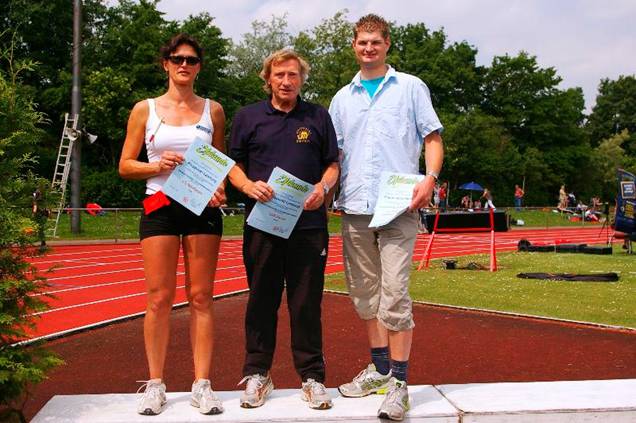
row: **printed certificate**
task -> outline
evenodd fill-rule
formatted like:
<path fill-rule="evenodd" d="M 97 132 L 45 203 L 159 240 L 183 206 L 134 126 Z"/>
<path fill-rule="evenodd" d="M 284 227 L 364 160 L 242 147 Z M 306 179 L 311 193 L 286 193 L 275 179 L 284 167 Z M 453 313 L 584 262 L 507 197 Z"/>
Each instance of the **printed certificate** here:
<path fill-rule="evenodd" d="M 300 216 L 303 210 L 305 201 L 314 190 L 314 185 L 306 182 L 298 178 L 278 167 L 275 167 L 267 183 L 273 188 L 274 194 L 273 198 L 269 201 L 264 203 L 257 202 L 248 217 L 246 223 L 255 228 L 283 238 L 288 239 Z"/>
<path fill-rule="evenodd" d="M 234 161 L 210 145 L 199 138 L 196 138 L 185 153 L 185 159 L 183 163 L 175 168 L 161 190 L 168 196 L 183 205 L 197 215 L 201 214 L 214 193 L 235 163 Z"/>
<path fill-rule="evenodd" d="M 374 214 L 368 227 L 379 227 L 389 223 L 409 208 L 412 199 L 414 186 L 424 179 L 424 175 L 392 173 L 383 171 L 380 175 L 380 179 L 379 192 Z"/>

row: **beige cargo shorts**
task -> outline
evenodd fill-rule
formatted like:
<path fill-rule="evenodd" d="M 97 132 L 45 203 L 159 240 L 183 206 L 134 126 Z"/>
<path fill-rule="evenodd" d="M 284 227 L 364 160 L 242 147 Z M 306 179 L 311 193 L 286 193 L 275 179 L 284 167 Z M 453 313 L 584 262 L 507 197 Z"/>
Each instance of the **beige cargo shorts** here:
<path fill-rule="evenodd" d="M 408 291 L 413 251 L 418 229 L 418 214 L 406 212 L 388 224 L 379 228 L 368 228 L 372 216 L 344 214 L 342 220 L 343 250 L 347 286 L 355 308 L 359 316 L 364 320 L 376 318 L 388 329 L 394 331 L 405 331 L 413 328 L 412 302 Z"/>

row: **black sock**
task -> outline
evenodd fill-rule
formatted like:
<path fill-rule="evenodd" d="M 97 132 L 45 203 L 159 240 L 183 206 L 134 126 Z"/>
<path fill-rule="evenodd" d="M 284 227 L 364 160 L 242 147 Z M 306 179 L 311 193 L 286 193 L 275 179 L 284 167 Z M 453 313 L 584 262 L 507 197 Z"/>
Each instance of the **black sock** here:
<path fill-rule="evenodd" d="M 371 356 L 372 362 L 375 366 L 378 372 L 383 375 L 387 375 L 390 369 L 389 350 L 388 345 L 387 347 L 371 348 Z"/>
<path fill-rule="evenodd" d="M 391 360 L 391 368 L 392 376 L 400 381 L 407 382 L 408 365 L 408 361 L 401 361 Z"/>

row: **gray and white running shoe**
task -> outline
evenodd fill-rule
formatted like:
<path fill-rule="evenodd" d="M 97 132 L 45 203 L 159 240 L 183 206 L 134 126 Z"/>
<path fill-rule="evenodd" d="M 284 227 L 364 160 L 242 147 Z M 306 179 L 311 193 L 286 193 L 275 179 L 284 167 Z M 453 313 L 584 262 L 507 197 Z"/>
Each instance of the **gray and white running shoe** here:
<path fill-rule="evenodd" d="M 222 403 L 213 391 L 209 379 L 200 379 L 192 384 L 192 393 L 190 403 L 193 407 L 197 407 L 201 414 L 211 415 L 223 413 L 224 409 Z"/>
<path fill-rule="evenodd" d="M 363 397 L 374 393 L 381 394 L 386 393 L 386 388 L 391 377 L 391 372 L 387 375 L 383 375 L 376 371 L 375 364 L 371 363 L 363 370 L 350 382 L 339 386 L 338 391 L 345 397 Z"/>
<path fill-rule="evenodd" d="M 388 419 L 396 421 L 402 421 L 404 418 L 406 413 L 410 408 L 408 390 L 405 382 L 397 380 L 396 378 L 392 377 L 389 382 L 385 399 L 384 400 L 378 411 L 378 417 L 384 419 Z"/>
<path fill-rule="evenodd" d="M 269 373 L 265 376 L 258 374 L 250 375 L 245 377 L 239 382 L 237 386 L 246 383 L 246 387 L 240 399 L 240 406 L 244 408 L 255 408 L 263 405 L 267 396 L 273 391 L 274 386 Z"/>
<path fill-rule="evenodd" d="M 146 415 L 157 415 L 163 411 L 163 405 L 165 405 L 167 401 L 166 394 L 165 395 L 166 388 L 165 384 L 162 383 L 160 379 L 152 379 L 154 380 L 140 381 L 145 383 L 138 389 L 138 393 L 142 388 L 146 388 L 139 402 L 137 410 L 139 414 Z"/>
<path fill-rule="evenodd" d="M 309 407 L 315 409 L 328 409 L 333 406 L 331 398 L 323 384 L 310 378 L 305 382 L 302 383 L 301 394 L 301 399 L 308 402 Z"/>

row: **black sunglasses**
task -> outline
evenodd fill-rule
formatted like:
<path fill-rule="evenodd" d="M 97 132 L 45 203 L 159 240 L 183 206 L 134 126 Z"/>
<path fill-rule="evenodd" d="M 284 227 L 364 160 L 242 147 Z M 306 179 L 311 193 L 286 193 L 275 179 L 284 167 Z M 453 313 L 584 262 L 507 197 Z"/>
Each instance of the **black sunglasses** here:
<path fill-rule="evenodd" d="M 187 65 L 192 66 L 199 64 L 201 61 L 200 57 L 192 56 L 175 55 L 171 55 L 167 57 L 167 58 L 170 62 L 176 65 L 180 65 L 184 63 L 184 60 Z"/>

